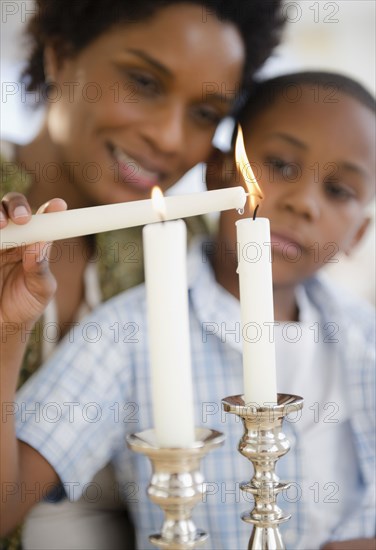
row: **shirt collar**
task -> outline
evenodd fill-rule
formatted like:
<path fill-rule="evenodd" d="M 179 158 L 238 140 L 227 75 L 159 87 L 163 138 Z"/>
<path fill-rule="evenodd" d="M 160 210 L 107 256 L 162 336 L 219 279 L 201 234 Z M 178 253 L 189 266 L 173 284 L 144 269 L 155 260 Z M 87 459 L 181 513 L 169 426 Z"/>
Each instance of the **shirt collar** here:
<path fill-rule="evenodd" d="M 318 319 L 318 313 L 312 303 L 310 302 L 304 285 L 299 285 L 295 291 L 296 300 L 299 312 L 299 323 L 307 324 L 312 322 Z"/>
<path fill-rule="evenodd" d="M 216 334 L 220 338 L 222 323 L 226 324 L 226 330 L 234 330 L 240 320 L 240 302 L 217 282 L 208 256 L 214 244 L 210 238 L 202 239 L 202 237 L 193 240 L 188 253 L 188 284 L 190 301 L 199 323 L 212 323 L 219 328 Z M 304 323 L 312 322 L 317 316 L 317 311 L 313 312 L 305 287 L 301 285 L 295 290 L 300 317 L 299 322 Z M 236 350 L 241 351 L 241 342 L 237 342 L 235 338 L 228 338 L 227 343 Z"/>
<path fill-rule="evenodd" d="M 204 239 L 200 239 L 195 239 L 191 244 L 188 256 L 188 281 L 190 302 L 198 320 L 203 327 L 205 323 L 211 323 L 218 328 L 217 335 L 219 338 L 222 330 L 222 324 L 226 322 L 226 330 L 236 329 L 236 323 L 240 323 L 240 303 L 234 296 L 217 283 L 208 255 L 214 243 L 208 238 Z M 235 339 L 228 339 L 228 344 L 237 350 L 241 352 L 241 342 L 236 342 Z"/>

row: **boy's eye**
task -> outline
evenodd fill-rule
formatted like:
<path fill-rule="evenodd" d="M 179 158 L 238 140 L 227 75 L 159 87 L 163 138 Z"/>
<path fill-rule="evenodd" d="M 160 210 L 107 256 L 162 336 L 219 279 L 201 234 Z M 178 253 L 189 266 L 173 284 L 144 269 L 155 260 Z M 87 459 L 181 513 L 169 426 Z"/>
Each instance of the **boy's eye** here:
<path fill-rule="evenodd" d="M 198 121 L 199 123 L 203 125 L 215 126 L 220 122 L 224 115 L 218 111 L 215 107 L 207 106 L 198 106 L 193 109 L 193 115 L 194 119 Z"/>
<path fill-rule="evenodd" d="M 290 181 L 295 180 L 298 174 L 299 170 L 298 166 L 294 163 L 288 162 L 279 157 L 268 157 L 266 160 L 266 164 L 272 167 L 274 173 L 276 172 L 280 174 L 284 178 Z"/>
<path fill-rule="evenodd" d="M 280 158 L 274 157 L 268 157 L 267 159 L 267 163 L 272 166 L 276 168 L 277 170 L 282 171 L 288 164 Z"/>
<path fill-rule="evenodd" d="M 353 189 L 337 181 L 326 181 L 325 184 L 325 188 L 328 195 L 332 198 L 336 200 L 345 201 L 353 199 L 356 195 Z"/>

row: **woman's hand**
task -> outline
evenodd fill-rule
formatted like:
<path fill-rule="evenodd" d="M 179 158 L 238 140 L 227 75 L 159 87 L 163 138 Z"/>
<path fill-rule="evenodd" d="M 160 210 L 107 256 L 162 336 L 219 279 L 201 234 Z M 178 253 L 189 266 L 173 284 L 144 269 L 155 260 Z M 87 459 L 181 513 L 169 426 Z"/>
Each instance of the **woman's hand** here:
<path fill-rule="evenodd" d="M 4 343 L 4 330 L 7 335 L 15 332 L 17 325 L 20 330 L 24 328 L 29 330 L 40 316 L 56 290 L 56 282 L 49 269 L 48 258 L 49 242 L 44 242 L 0 251 L 0 325 Z M 9 193 L 3 199 L 0 205 L 0 230 L 6 226 L 9 220 L 17 224 L 23 225 L 28 223 L 31 218 L 31 209 L 25 197 L 18 193 Z M 66 209 L 66 203 L 61 199 L 52 199 L 39 208 L 38 213 L 61 211 Z"/>
<path fill-rule="evenodd" d="M 48 247 L 45 242 L 32 245 L 0 251 L 0 339 L 1 343 L 0 394 L 1 402 L 10 405 L 14 402 L 18 376 L 27 339 L 25 337 L 45 308 L 56 288 L 56 283 L 49 269 L 47 255 Z M 57 474 L 46 460 L 32 447 L 16 440 L 14 414 L 9 414 L 4 417 L 0 431 L 1 459 L 1 485 L 8 483 L 13 487 L 41 485 L 52 486 L 58 482 Z M 0 204 L 0 233 L 10 220 L 18 224 L 27 224 L 31 218 L 31 210 L 24 196 L 16 193 L 11 193 L 6 195 Z M 20 491 L 15 491 L 5 502 L 1 502 L 2 530 L 5 534 L 10 532 L 35 502 L 35 494 L 30 498 L 20 498 Z M 60 199 L 53 199 L 39 209 L 39 213 L 66 210 L 66 203 Z"/>

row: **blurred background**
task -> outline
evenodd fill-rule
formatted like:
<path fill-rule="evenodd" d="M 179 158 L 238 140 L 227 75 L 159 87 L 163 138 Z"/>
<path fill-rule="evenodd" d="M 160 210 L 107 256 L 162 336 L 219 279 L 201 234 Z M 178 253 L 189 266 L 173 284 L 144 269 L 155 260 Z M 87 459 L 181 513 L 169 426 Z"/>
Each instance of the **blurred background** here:
<path fill-rule="evenodd" d="M 305 69 L 323 69 L 342 72 L 357 79 L 374 94 L 376 93 L 376 62 L 375 55 L 376 47 L 375 38 L 376 4 L 375 0 L 349 0 L 325 1 L 303 0 L 299 1 L 285 1 L 284 11 L 288 21 L 283 41 L 261 71 L 262 75 L 269 76 Z M 1 138 L 20 143 L 24 143 L 31 139 L 37 130 L 41 119 L 40 111 L 34 111 L 28 106 L 24 91 L 19 81 L 19 77 L 27 51 L 27 43 L 22 35 L 24 27 L 35 8 L 33 0 L 1 0 L 1 48 L 0 65 L 1 83 L 0 124 Z M 375 304 L 375 225 L 373 221 L 365 239 L 351 257 L 338 257 L 338 262 L 329 265 L 327 269 L 329 275 L 333 277 L 351 290 Z M 179 182 L 173 192 L 202 190 L 203 168 L 199 165 Z M 220 146 L 226 147 L 231 124 L 224 124 L 217 134 L 216 143 Z M 375 216 L 375 205 L 371 205 L 370 212 L 374 220 Z"/>

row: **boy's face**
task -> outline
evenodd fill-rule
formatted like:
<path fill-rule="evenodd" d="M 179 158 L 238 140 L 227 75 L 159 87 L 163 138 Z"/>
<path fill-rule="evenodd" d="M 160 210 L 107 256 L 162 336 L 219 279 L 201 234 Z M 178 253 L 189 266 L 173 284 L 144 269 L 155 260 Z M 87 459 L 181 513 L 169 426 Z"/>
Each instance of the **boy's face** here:
<path fill-rule="evenodd" d="M 247 155 L 264 195 L 257 216 L 270 218 L 273 255 L 273 277 L 275 285 L 288 286 L 300 283 L 333 258 L 339 250 L 348 254 L 361 237 L 367 224 L 364 208 L 375 193 L 375 117 L 372 111 L 353 98 L 338 92 L 330 94 L 327 89 L 301 85 L 294 90 L 301 96 L 295 102 L 281 94 L 272 105 L 261 112 L 243 129 Z M 227 242 L 231 231 L 236 240 L 233 225 L 236 216 L 223 213 L 221 221 L 221 234 Z"/>

